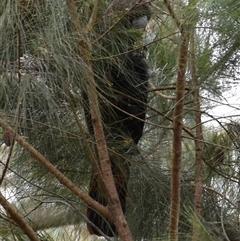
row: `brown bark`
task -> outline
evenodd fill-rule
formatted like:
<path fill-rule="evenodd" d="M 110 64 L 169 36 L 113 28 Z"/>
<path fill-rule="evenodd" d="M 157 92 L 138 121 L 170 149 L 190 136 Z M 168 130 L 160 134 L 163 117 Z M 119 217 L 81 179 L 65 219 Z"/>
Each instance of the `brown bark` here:
<path fill-rule="evenodd" d="M 180 201 L 180 186 L 181 170 L 182 142 L 181 144 L 182 139 L 182 135 L 183 123 L 182 125 L 183 117 L 184 98 L 185 84 L 185 77 L 187 62 L 187 58 L 189 37 L 189 33 L 187 28 L 185 29 L 183 28 L 181 36 L 181 40 L 179 48 L 178 67 L 177 79 L 176 88 L 176 95 L 174 111 L 173 116 L 173 133 L 172 156 L 171 179 L 171 198 L 169 230 L 169 237 L 171 241 L 178 241 L 178 225 L 179 221 Z"/>
<path fill-rule="evenodd" d="M 175 21 L 178 28 L 181 29 L 181 24 L 175 12 L 174 11 L 172 4 L 169 0 L 164 0 L 164 2 L 171 16 Z"/>
<path fill-rule="evenodd" d="M 196 70 L 195 56 L 194 52 L 195 46 L 194 32 L 191 33 L 190 48 L 190 69 L 192 81 L 193 95 L 193 99 L 195 114 L 196 137 L 195 142 L 195 179 L 194 206 L 194 210 L 196 217 L 200 218 L 201 212 L 202 193 L 203 185 L 202 180 L 203 182 L 202 171 L 202 166 L 203 144 L 203 139 L 201 115 L 201 108 L 200 101 L 199 84 L 197 79 Z M 193 226 L 193 234 L 192 239 L 193 241 L 197 241 L 199 236 L 199 234 L 197 228 Z"/>
<path fill-rule="evenodd" d="M 21 135 L 16 134 L 15 139 L 21 147 L 25 149 L 32 157 L 38 161 L 52 174 L 58 179 L 60 183 L 67 187 L 73 193 L 84 201 L 89 205 L 97 209 L 100 213 L 104 215 L 104 216 L 109 214 L 106 208 L 87 195 L 86 193 L 79 188 L 64 175 L 53 165 L 40 153 L 32 146 L 20 136 Z M 0 120 L 0 127 L 13 131 L 11 127 L 5 123 L 1 118 Z"/>
<path fill-rule="evenodd" d="M 0 192 L 0 203 L 7 213 L 11 218 L 23 231 L 28 237 L 31 241 L 40 241 L 40 240 L 37 235 L 31 227 L 27 222 L 17 211 L 5 198 Z"/>
<path fill-rule="evenodd" d="M 117 229 L 118 234 L 121 240 L 126 241 L 132 241 L 131 234 L 126 220 L 122 210 L 121 205 L 114 181 L 114 179 L 111 168 L 111 164 L 109 156 L 101 119 L 97 94 L 96 85 L 89 56 L 90 54 L 90 49 L 88 45 L 84 39 L 87 39 L 82 28 L 79 20 L 77 14 L 74 0 L 66 0 L 67 5 L 71 16 L 73 25 L 75 30 L 78 34 L 83 36 L 83 38 L 79 39 L 79 44 L 81 56 L 82 61 L 84 62 L 86 67 L 84 71 L 83 76 L 85 76 L 85 85 L 86 91 L 89 101 L 89 105 L 93 126 L 94 133 L 98 154 L 99 155 L 101 172 L 99 176 L 101 177 L 107 192 L 109 198 L 109 202 L 107 208 L 107 215 L 105 212 L 103 216 L 104 216 L 113 222 Z M 89 205 L 99 211 L 96 206 Z"/>

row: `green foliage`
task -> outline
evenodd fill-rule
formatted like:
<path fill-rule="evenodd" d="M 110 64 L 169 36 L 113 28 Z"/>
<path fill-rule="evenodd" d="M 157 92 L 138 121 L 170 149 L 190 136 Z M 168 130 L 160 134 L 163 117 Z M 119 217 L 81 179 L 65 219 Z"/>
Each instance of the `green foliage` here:
<path fill-rule="evenodd" d="M 84 100 L 81 93 L 84 81 L 89 76 L 84 76 L 84 63 L 79 57 L 78 39 L 86 38 L 86 32 L 79 37 L 72 28 L 66 2 L 57 0 L 51 1 L 6 1 L 0 2 L 0 109 L 1 117 L 21 134 L 26 140 L 78 186 L 87 192 L 91 173 L 92 152 L 94 154 L 94 138 L 88 133 L 83 113 Z M 105 69 L 112 64 L 120 65 L 125 52 L 134 46 L 139 47 L 149 40 L 147 54 L 151 67 L 151 80 L 155 87 L 155 91 L 149 90 L 148 113 L 143 137 L 139 145 L 139 154 L 133 157 L 127 154 L 123 157 L 131 162 L 128 196 L 127 216 L 134 240 L 167 240 L 169 216 L 171 152 L 172 133 L 171 129 L 178 58 L 179 32 L 174 19 L 156 8 L 150 24 L 150 29 L 144 41 L 136 41 L 143 35 L 140 30 L 128 30 L 118 16 L 103 20 L 102 15 L 107 3 L 105 1 L 100 7 L 97 23 L 87 37 L 91 51 L 90 55 L 100 96 L 99 103 L 105 103 L 106 99 L 102 93 L 109 87 L 105 77 Z M 223 122 L 221 128 L 212 130 L 208 125 L 204 129 L 204 185 L 205 185 L 202 208 L 203 219 L 199 220 L 191 214 L 193 195 L 194 167 L 195 150 L 193 137 L 184 131 L 183 146 L 182 205 L 183 210 L 187 206 L 187 213 L 181 212 L 180 233 L 180 240 L 190 240 L 192 224 L 199 228 L 202 240 L 223 240 L 223 225 L 227 234 L 233 238 L 239 236 L 239 229 L 234 229 L 240 211 L 229 202 L 237 203 L 239 196 L 239 121 L 235 120 L 228 125 Z M 224 90 L 229 86 L 223 84 L 222 79 L 238 80 L 237 69 L 239 62 L 239 3 L 232 0 L 226 1 L 199 1 L 197 13 L 192 13 L 192 7 L 177 5 L 178 13 L 184 23 L 196 24 L 195 50 L 197 75 L 201 95 L 205 98 L 202 103 L 207 113 L 215 103 L 208 98 L 223 99 Z M 24 150 L 17 143 L 5 179 L 5 187 L 11 202 L 30 220 L 36 218 L 31 224 L 35 226 L 39 209 L 47 210 L 44 226 L 39 220 L 39 234 L 42 240 L 56 240 L 50 231 L 48 236 L 43 230 L 50 228 L 68 233 L 68 225 L 72 225 L 75 232 L 85 221 L 85 204 L 59 183 Z M 187 130 L 194 134 L 195 126 L 193 118 L 194 110 L 190 72 L 188 69 L 187 76 L 186 106 L 184 114 L 184 123 Z M 87 24 L 92 11 L 92 1 L 76 1 L 79 17 L 83 26 Z M 0 227 L 9 227 L 10 221 L 1 209 Z M 219 148 L 224 151 L 224 161 L 215 166 L 214 162 Z M 2 158 L 0 163 L 3 168 L 9 148 L 1 145 Z M 0 229 L 0 235 L 6 240 L 14 240 L 12 234 Z M 18 230 L 14 232 L 15 240 L 26 240 L 24 235 Z M 120 142 L 109 145 L 110 151 L 116 151 Z M 163 4 L 156 1 L 156 5 L 167 11 Z M 50 222 L 49 216 L 55 216 L 55 223 Z M 228 183 L 227 187 L 222 188 L 222 183 Z M 76 240 L 70 234 L 69 239 Z M 34 206 L 30 205 L 34 200 Z"/>

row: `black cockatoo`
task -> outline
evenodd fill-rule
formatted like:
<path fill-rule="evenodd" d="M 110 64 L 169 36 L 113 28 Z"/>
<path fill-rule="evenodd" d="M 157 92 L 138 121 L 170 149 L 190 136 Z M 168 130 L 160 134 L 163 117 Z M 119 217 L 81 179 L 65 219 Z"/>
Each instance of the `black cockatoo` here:
<path fill-rule="evenodd" d="M 124 62 L 121 71 L 114 66 L 108 72 L 108 77 L 110 73 L 113 92 L 116 93 L 116 97 L 113 102 L 114 106 L 111 108 L 111 113 L 103 113 L 102 117 L 107 129 L 106 131 L 107 141 L 111 142 L 122 143 L 118 148 L 118 154 L 110 154 L 111 165 L 116 187 L 122 207 L 124 213 L 126 206 L 127 186 L 127 182 L 129 174 L 129 163 L 120 155 L 127 151 L 127 147 L 123 143 L 125 139 L 131 139 L 134 146 L 137 145 L 143 133 L 144 122 L 146 114 L 147 93 L 149 76 L 148 65 L 144 57 L 143 57 L 136 52 L 133 52 L 128 54 Z M 111 237 L 117 234 L 115 226 L 99 214 L 88 206 L 87 215 L 88 220 L 87 224 L 90 234 L 95 234 L 101 236 L 101 232 L 107 236 Z M 98 177 L 97 172 L 93 172 L 89 191 L 89 195 L 97 201 L 104 205 L 107 205 L 107 197 L 104 191 L 104 188 Z M 108 118 L 113 119 L 108 116 L 114 116 L 114 122 L 110 124 Z"/>
<path fill-rule="evenodd" d="M 122 54 L 120 59 L 117 63 L 111 64 L 106 68 L 106 78 L 109 83 L 108 89 L 102 90 L 100 87 L 99 92 L 108 100 L 105 104 L 100 101 L 100 106 L 103 124 L 108 147 L 114 149 L 114 152 L 109 151 L 112 170 L 116 187 L 122 207 L 124 213 L 126 208 L 127 185 L 127 181 L 129 177 L 129 162 L 123 157 L 125 152 L 131 153 L 130 149 L 134 149 L 138 143 L 142 136 L 146 112 L 147 96 L 149 73 L 149 68 L 142 49 L 131 50 L 132 46 L 126 49 L 127 54 Z M 90 234 L 94 234 L 100 236 L 104 235 L 112 237 L 117 235 L 116 228 L 113 223 L 103 217 L 90 207 L 87 208 L 87 227 Z M 136 5 L 136 9 L 129 13 L 127 18 L 130 22 L 129 26 L 135 28 L 145 28 L 150 16 L 149 6 L 140 5 Z M 89 195 L 98 202 L 104 205 L 108 205 L 108 198 L 104 190 L 104 186 L 98 176 L 98 170 L 93 170 L 89 191 Z M 89 108 L 87 104 L 85 106 L 85 115 L 90 133 L 93 134 L 93 130 L 91 121 Z M 130 140 L 130 145 L 123 144 Z M 136 151 L 132 151 L 133 155 L 136 154 Z"/>

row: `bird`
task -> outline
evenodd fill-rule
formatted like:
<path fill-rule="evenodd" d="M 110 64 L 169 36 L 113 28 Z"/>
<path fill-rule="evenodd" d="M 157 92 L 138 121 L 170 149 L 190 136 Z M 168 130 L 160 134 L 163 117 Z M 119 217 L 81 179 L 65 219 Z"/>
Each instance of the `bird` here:
<path fill-rule="evenodd" d="M 122 155 L 127 152 L 132 146 L 136 146 L 140 140 L 143 134 L 144 123 L 146 115 L 147 94 L 149 74 L 149 68 L 146 58 L 138 51 L 134 51 L 127 54 L 122 62 L 121 66 L 113 64 L 107 72 L 107 75 L 111 84 L 111 88 L 115 98 L 108 99 L 114 105 L 110 108 L 102 108 L 111 111 L 102 115 L 103 121 L 105 128 L 105 135 L 111 138 L 106 137 L 108 144 L 116 143 L 115 152 L 109 152 L 110 158 L 111 166 L 116 188 L 118 193 L 123 212 L 126 210 L 127 184 L 129 177 L 129 167 L 130 165 Z M 113 223 L 105 218 L 95 210 L 88 206 L 87 211 L 87 227 L 90 234 L 101 236 L 105 235 L 109 237 L 117 236 L 116 228 Z M 108 205 L 108 198 L 104 189 L 104 186 L 99 177 L 97 170 L 93 170 L 89 191 L 89 196 L 103 205 Z M 130 144 L 125 145 L 127 139 L 131 139 Z M 131 152 L 134 154 L 137 152 Z"/>
<path fill-rule="evenodd" d="M 121 52 L 117 58 L 109 63 L 104 68 L 104 76 L 101 77 L 107 82 L 102 81 L 104 84 L 98 87 L 99 99 L 101 117 L 103 124 L 105 137 L 107 142 L 113 177 L 121 205 L 124 214 L 126 210 L 126 203 L 128 194 L 127 187 L 130 174 L 130 164 L 125 155 L 133 155 L 138 154 L 137 144 L 138 144 L 143 135 L 143 130 L 146 116 L 148 96 L 149 67 L 145 52 L 145 48 L 134 49 L 136 40 L 134 37 L 133 40 L 118 47 Z M 127 6 L 132 10 L 126 14 L 122 20 L 123 25 L 119 24 L 120 27 L 145 30 L 147 23 L 151 17 L 150 6 L 148 0 L 144 0 L 136 4 Z M 86 214 L 87 220 L 87 229 L 91 235 L 114 237 L 118 235 L 115 225 L 88 205 Z M 104 206 L 108 206 L 108 198 L 97 167 L 93 165 L 93 167 L 89 189 L 89 196 Z M 84 106 L 84 111 L 88 129 L 90 134 L 94 135 L 88 100 Z M 103 14 L 107 16 L 117 9 L 123 7 L 118 1 L 113 1 Z M 83 99 L 87 101 L 87 95 L 83 92 Z M 127 9 L 125 6 L 122 10 Z M 129 39 L 133 38 L 129 35 Z"/>

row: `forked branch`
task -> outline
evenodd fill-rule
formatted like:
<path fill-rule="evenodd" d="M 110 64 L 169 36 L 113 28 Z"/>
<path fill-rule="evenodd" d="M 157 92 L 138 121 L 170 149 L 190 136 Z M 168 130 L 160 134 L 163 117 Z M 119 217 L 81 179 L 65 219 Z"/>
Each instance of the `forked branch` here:
<path fill-rule="evenodd" d="M 24 139 L 20 136 L 21 135 L 16 134 L 15 139 L 21 147 L 25 149 L 33 158 L 40 162 L 40 164 L 44 166 L 48 171 L 58 179 L 60 183 L 61 183 L 65 186 L 73 193 L 84 201 L 89 205 L 97 209 L 102 215 L 107 216 L 108 214 L 107 208 L 103 206 L 90 197 L 83 191 L 79 188 L 70 180 L 63 174 L 53 165 L 40 153 L 31 145 Z M 12 131 L 14 130 L 1 119 L 0 120 L 0 126 L 4 129 L 8 129 L 8 130 Z"/>
<path fill-rule="evenodd" d="M 113 222 L 117 229 L 120 239 L 126 241 L 132 241 L 131 234 L 121 207 L 121 205 L 115 184 L 114 179 L 112 172 L 110 158 L 109 156 L 106 142 L 102 124 L 97 92 L 92 67 L 90 60 L 90 49 L 88 43 L 86 42 L 87 36 L 81 26 L 81 23 L 78 17 L 74 0 L 66 0 L 67 5 L 69 10 L 73 25 L 74 29 L 81 38 L 79 38 L 80 57 L 85 65 L 84 71 L 83 75 L 86 93 L 89 101 L 89 107 L 91 116 L 98 154 L 100 160 L 100 164 L 101 172 L 99 176 L 101 177 L 105 187 L 109 200 L 107 211 L 103 216 L 106 217 Z M 95 209 L 99 212 L 98 208 Z"/>

